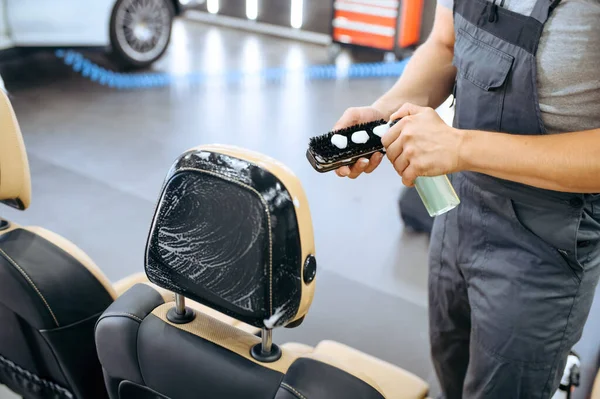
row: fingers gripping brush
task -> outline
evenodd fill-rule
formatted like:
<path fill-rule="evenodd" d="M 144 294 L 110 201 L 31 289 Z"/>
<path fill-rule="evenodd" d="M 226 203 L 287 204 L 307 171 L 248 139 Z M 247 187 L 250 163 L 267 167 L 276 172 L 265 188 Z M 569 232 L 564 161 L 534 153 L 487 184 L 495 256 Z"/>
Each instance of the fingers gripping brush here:
<path fill-rule="evenodd" d="M 380 138 L 399 121 L 395 120 L 388 123 L 384 120 L 378 120 L 372 122 L 364 123 L 311 138 L 309 142 L 309 147 L 306 155 L 313 168 L 318 172 L 322 173 L 331 171 L 343 166 L 352 165 L 361 158 L 368 158 L 376 152 L 386 153 Z M 419 176 L 415 181 L 415 186 L 424 205 L 431 217 L 440 215 L 456 207 L 460 202 L 451 183 L 446 175 L 431 177 Z"/>
<path fill-rule="evenodd" d="M 352 165 L 362 157 L 368 158 L 373 154 L 377 152 L 386 152 L 381 142 L 381 136 L 390 129 L 385 120 L 379 120 L 349 127 L 344 129 L 333 131 L 323 135 L 311 138 L 309 142 L 309 148 L 307 152 L 307 158 L 314 169 L 318 172 L 322 173 L 331 171 L 343 166 Z"/>

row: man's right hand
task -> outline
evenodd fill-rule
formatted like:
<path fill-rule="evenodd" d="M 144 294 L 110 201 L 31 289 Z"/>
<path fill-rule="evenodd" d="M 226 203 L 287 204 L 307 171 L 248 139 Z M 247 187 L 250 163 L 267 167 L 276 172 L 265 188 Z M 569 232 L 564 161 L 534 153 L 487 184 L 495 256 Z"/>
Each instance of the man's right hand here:
<path fill-rule="evenodd" d="M 338 130 L 358 124 L 369 122 L 380 119 L 387 120 L 387 117 L 382 112 L 371 106 L 364 107 L 354 107 L 346 110 L 340 119 L 335 125 L 333 130 Z M 379 165 L 384 156 L 382 153 L 377 152 L 370 157 L 370 159 L 364 158 L 360 158 L 354 165 L 340 167 L 336 170 L 336 174 L 341 177 L 346 177 L 354 179 L 361 175 L 363 173 L 372 173 Z"/>

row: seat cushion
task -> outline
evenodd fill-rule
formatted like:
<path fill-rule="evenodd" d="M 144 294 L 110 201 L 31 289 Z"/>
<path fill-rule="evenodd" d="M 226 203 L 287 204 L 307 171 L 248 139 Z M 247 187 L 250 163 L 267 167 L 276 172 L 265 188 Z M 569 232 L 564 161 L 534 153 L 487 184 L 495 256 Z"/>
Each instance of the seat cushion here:
<path fill-rule="evenodd" d="M 336 363 L 334 365 L 360 378 L 367 377 L 367 382 L 372 384 L 376 388 L 387 398 L 402 399 L 421 399 L 426 398 L 428 391 L 428 385 L 418 377 L 411 373 L 399 367 L 345 345 L 331 341 L 322 341 L 315 349 L 313 354 L 318 360 L 325 361 L 329 358 Z"/>

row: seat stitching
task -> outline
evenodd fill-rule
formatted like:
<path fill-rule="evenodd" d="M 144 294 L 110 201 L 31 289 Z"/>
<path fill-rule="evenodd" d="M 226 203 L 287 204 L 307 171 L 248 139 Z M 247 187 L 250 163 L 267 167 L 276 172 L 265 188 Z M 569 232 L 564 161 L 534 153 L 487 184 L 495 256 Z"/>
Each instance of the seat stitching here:
<path fill-rule="evenodd" d="M 285 389 L 294 394 L 297 398 L 302 399 L 307 399 L 307 398 L 295 389 L 286 383 L 285 382 L 281 382 L 281 386 Z"/>
<path fill-rule="evenodd" d="M 25 271 L 7 254 L 4 250 L 0 248 L 0 254 L 8 260 L 25 278 L 34 289 L 42 300 L 52 317 L 57 326 L 60 327 L 60 325 L 54 313 L 46 300 L 40 291 Z"/>
<path fill-rule="evenodd" d="M 141 366 L 140 357 L 140 352 L 139 348 L 140 342 L 139 336 L 140 334 L 141 322 L 140 320 L 140 324 L 137 329 L 135 337 L 136 341 L 135 345 L 136 351 L 136 356 L 137 364 L 140 375 L 143 385 L 147 386 L 145 379 L 143 375 L 143 371 Z"/>

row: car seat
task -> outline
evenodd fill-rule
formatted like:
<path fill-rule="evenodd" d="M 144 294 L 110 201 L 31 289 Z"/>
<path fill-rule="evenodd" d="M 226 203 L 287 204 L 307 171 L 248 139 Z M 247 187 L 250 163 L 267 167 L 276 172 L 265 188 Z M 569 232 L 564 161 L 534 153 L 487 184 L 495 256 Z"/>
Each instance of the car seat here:
<path fill-rule="evenodd" d="M 593 386 L 593 390 L 591 395 L 591 399 L 600 399 L 600 370 L 599 370 L 595 379 L 594 385 Z"/>
<path fill-rule="evenodd" d="M 409 372 L 340 343 L 325 341 L 314 347 L 297 343 L 289 343 L 279 346 L 273 343 L 273 329 L 278 327 L 299 328 L 309 310 L 316 284 L 316 262 L 311 218 L 307 199 L 297 178 L 281 163 L 243 149 L 225 146 L 203 146 L 188 151 L 178 158 L 168 173 L 161 192 L 147 241 L 145 267 L 147 276 L 155 285 L 176 293 L 176 300 L 166 302 L 154 286 L 137 284 L 119 298 L 101 315 L 96 327 L 96 343 L 110 398 L 233 399 L 331 399 L 425 398 L 428 390 L 427 384 Z M 226 324 L 185 304 L 190 299 L 263 330 L 261 338 Z"/>
<path fill-rule="evenodd" d="M 88 256 L 68 240 L 41 227 L 24 227 L 0 218 L 0 382 L 24 398 L 75 398 L 90 399 L 107 397 L 100 365 L 97 358 L 93 332 L 98 317 L 119 295 L 137 283 L 149 283 L 144 273 L 133 275 L 113 285 Z M 21 210 L 27 209 L 30 203 L 31 189 L 28 160 L 18 123 L 10 102 L 4 91 L 0 91 L 0 203 Z M 254 332 L 259 331 L 198 304 L 199 311 L 206 311 L 223 322 Z M 165 291 L 161 293 L 169 300 L 173 296 Z"/>

